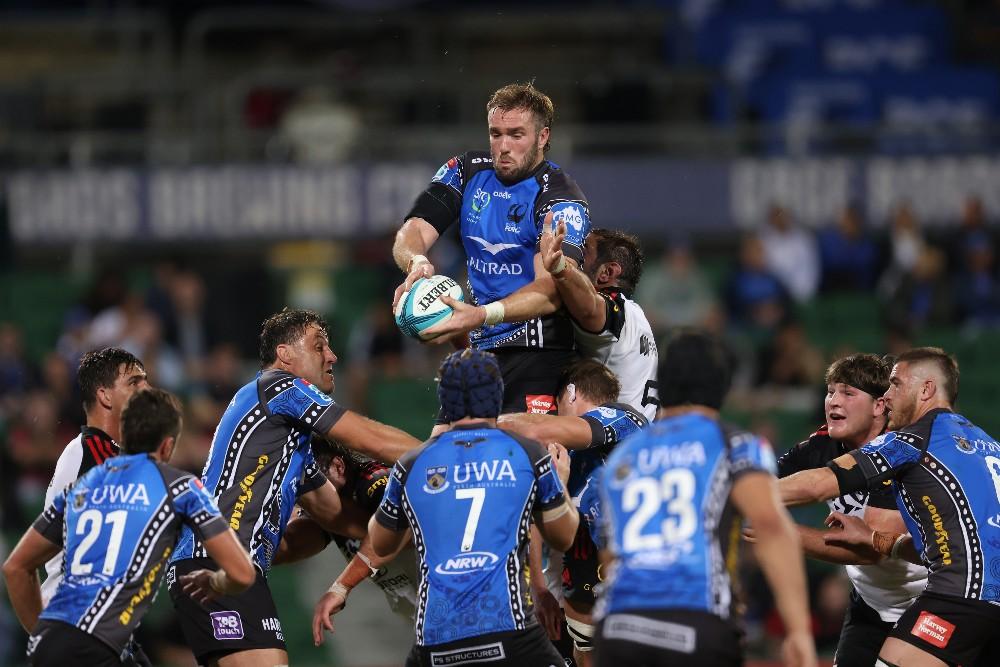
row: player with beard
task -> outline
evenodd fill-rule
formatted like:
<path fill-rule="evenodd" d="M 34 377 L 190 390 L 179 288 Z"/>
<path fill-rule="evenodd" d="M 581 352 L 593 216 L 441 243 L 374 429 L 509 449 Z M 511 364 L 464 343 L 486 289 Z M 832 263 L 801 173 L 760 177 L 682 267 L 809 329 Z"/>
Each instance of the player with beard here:
<path fill-rule="evenodd" d="M 897 358 L 884 399 L 890 412 L 889 432 L 831 461 L 827 467 L 799 472 L 780 481 L 779 488 L 786 504 L 816 502 L 880 486 L 890 480 L 909 533 L 873 530 L 863 535 L 870 546 L 881 554 L 923 563 L 928 569 L 928 585 L 894 625 L 881 649 L 875 665 L 894 667 L 983 664 L 984 652 L 1000 620 L 1000 569 L 992 565 L 1000 560 L 996 539 L 990 536 L 1000 514 L 1000 443 L 952 409 L 960 391 L 958 363 L 942 349 L 912 348 Z M 828 522 L 854 531 L 858 518 L 835 511 Z M 827 542 L 849 541 L 847 536 L 827 535 Z"/>
<path fill-rule="evenodd" d="M 658 405 L 657 380 L 658 353 L 655 338 L 643 310 L 631 297 L 642 275 L 643 255 L 637 238 L 618 230 L 594 229 L 586 239 L 584 261 L 579 271 L 575 262 L 567 261 L 561 249 L 567 233 L 566 223 L 560 222 L 551 233 L 548 226 L 542 236 L 540 244 L 544 266 L 554 279 L 561 298 L 574 323 L 575 337 L 581 353 L 609 367 L 621 383 L 620 402 L 640 408 L 648 421 L 655 418 Z"/>
<path fill-rule="evenodd" d="M 559 311 L 561 303 L 552 275 L 542 267 L 538 246 L 546 216 L 568 228 L 561 252 L 578 263 L 583 261 L 583 245 L 591 226 L 588 205 L 578 186 L 559 166 L 545 159 L 554 113 L 552 101 L 531 85 L 511 84 L 497 90 L 487 104 L 490 151 L 472 151 L 453 157 L 437 171 L 430 185 L 417 198 L 395 238 L 393 257 L 407 278 L 396 290 L 393 307 L 418 278 L 433 276 L 435 269 L 425 256 L 441 234 L 458 220 L 467 260 L 471 304 L 442 299 L 456 311 L 449 320 L 429 329 L 428 334 L 439 334 L 435 342 L 463 339 L 468 332 L 473 347 L 494 352 L 500 364 L 505 386 L 503 412 L 550 412 L 554 409 L 556 383 L 560 372 L 576 358 L 571 320 Z"/>
<path fill-rule="evenodd" d="M 852 585 L 849 608 L 845 618 L 834 661 L 835 667 L 870 667 L 878 657 L 878 652 L 893 625 L 925 587 L 927 574 L 925 567 L 880 555 L 870 548 L 852 550 L 824 542 L 824 531 L 799 524 L 798 528 L 805 555 L 825 561 L 844 564 Z M 889 386 L 889 364 L 873 354 L 855 354 L 839 359 L 831 364 L 826 373 L 827 392 L 824 404 L 826 424 L 806 440 L 784 454 L 778 461 L 778 477 L 783 478 L 800 471 L 824 467 L 831 461 L 870 442 L 885 431 L 888 416 L 883 395 Z M 860 517 L 879 530 L 901 533 L 906 531 L 889 483 L 870 490 L 861 490 L 828 500 L 829 510 Z"/>

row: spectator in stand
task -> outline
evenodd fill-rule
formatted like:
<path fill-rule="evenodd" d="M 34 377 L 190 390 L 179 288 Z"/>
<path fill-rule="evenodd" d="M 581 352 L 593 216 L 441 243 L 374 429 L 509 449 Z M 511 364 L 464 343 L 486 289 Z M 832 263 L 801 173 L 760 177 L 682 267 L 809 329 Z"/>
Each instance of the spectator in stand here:
<path fill-rule="evenodd" d="M 955 285 L 955 292 L 959 318 L 963 326 L 974 328 L 990 328 L 1000 325 L 1000 286 L 992 270 L 994 258 L 994 248 L 990 238 L 984 231 L 965 235 L 963 255 Z"/>
<path fill-rule="evenodd" d="M 943 251 L 930 246 L 924 246 L 916 265 L 910 273 L 903 275 L 894 291 L 884 296 L 886 321 L 906 326 L 913 330 L 918 330 L 927 325 L 946 325 L 952 323 L 953 303 L 950 287 L 945 274 L 946 264 L 946 257 Z"/>
<path fill-rule="evenodd" d="M 17 411 L 6 404 L 10 401 L 16 401 L 18 396 L 22 394 L 36 384 L 36 372 L 26 357 L 23 345 L 23 332 L 16 324 L 9 322 L 0 322 L 0 404 L 5 406 L 2 412 L 12 413 Z"/>
<path fill-rule="evenodd" d="M 646 277 L 637 287 L 635 299 L 643 308 L 655 335 L 659 340 L 673 328 L 693 326 L 704 327 L 718 306 L 711 285 L 698 264 L 689 242 L 685 240 L 674 240 L 661 257 L 659 262 L 645 268 Z"/>
<path fill-rule="evenodd" d="M 760 235 L 767 267 L 782 283 L 787 291 L 797 303 L 807 302 L 814 297 L 819 286 L 820 270 L 820 260 L 816 241 L 812 232 L 795 225 L 789 211 L 779 205 L 773 205 L 770 210 L 766 227 Z"/>
<path fill-rule="evenodd" d="M 726 298 L 730 319 L 736 325 L 754 331 L 773 332 L 786 315 L 789 307 L 788 294 L 782 283 L 767 266 L 763 245 L 758 236 L 748 235 L 743 239 L 740 249 L 740 260 L 737 268 L 728 279 L 726 289 Z"/>
<path fill-rule="evenodd" d="M 867 234 L 861 213 L 857 205 L 848 205 L 841 213 L 835 225 L 822 230 L 819 235 L 819 243 L 822 271 L 822 291 L 866 291 L 874 286 L 877 273 L 879 254 L 878 247 L 874 240 Z"/>
<path fill-rule="evenodd" d="M 799 322 L 788 320 L 782 324 L 774 336 L 762 349 L 758 366 L 758 385 L 778 387 L 812 387 L 821 381 L 825 368 L 825 362 L 822 354 L 807 338 L 805 330 Z"/>
<path fill-rule="evenodd" d="M 993 234 L 989 228 L 984 206 L 979 196 L 969 195 L 964 202 L 957 232 L 950 238 L 950 268 L 955 272 L 962 270 L 967 248 L 970 242 L 985 236 L 992 247 L 994 241 Z M 989 270 L 993 270 L 994 266 L 991 259 Z"/>

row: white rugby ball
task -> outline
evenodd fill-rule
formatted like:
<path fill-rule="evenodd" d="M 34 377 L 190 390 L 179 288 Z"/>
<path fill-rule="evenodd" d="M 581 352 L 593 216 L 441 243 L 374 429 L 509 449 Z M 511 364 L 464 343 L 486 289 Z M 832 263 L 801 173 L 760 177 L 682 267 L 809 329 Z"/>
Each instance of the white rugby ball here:
<path fill-rule="evenodd" d="M 464 293 L 460 285 L 452 278 L 442 275 L 435 275 L 428 278 L 421 278 L 413 284 L 410 290 L 402 294 L 395 311 L 395 322 L 403 333 L 411 337 L 429 341 L 436 336 L 423 334 L 426 330 L 435 325 L 447 321 L 452 315 L 452 308 L 440 300 L 442 296 L 447 295 L 458 301 L 464 301 Z"/>

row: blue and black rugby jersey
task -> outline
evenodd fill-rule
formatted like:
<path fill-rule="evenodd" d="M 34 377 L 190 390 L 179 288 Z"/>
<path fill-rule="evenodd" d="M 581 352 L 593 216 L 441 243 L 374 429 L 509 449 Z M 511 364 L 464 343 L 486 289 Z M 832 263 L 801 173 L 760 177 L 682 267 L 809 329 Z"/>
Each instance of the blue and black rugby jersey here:
<path fill-rule="evenodd" d="M 538 443 L 479 423 L 451 429 L 401 458 L 395 466 L 376 519 L 385 528 L 399 532 L 411 527 L 418 556 L 420 579 L 415 627 L 418 646 L 436 645 L 495 632 L 522 630 L 536 625 L 528 582 L 527 550 L 532 513 L 559 512 L 566 501 L 548 452 Z"/>
<path fill-rule="evenodd" d="M 851 454 L 856 459 L 869 487 L 876 488 L 891 478 L 899 509 L 929 572 L 926 591 L 934 593 L 1000 603 L 1000 447 L 995 439 L 960 415 L 945 409 L 937 409 L 930 412 L 913 424 L 883 435 Z"/>
<path fill-rule="evenodd" d="M 92 469 L 73 485 L 59 494 L 34 523 L 34 528 L 49 540 L 64 547 L 64 577 L 40 617 L 70 624 L 108 644 L 117 653 L 121 652 L 155 598 L 166 564 L 182 526 L 205 540 L 226 531 L 226 524 L 213 500 L 196 477 L 154 460 L 146 454 L 113 457 Z"/>
<path fill-rule="evenodd" d="M 226 410 L 216 430 L 202 477 L 205 486 L 217 500 L 220 510 L 259 569 L 267 574 L 298 495 L 317 489 L 325 483 L 326 478 L 316 465 L 311 446 L 312 433 L 325 434 L 343 415 L 344 409 L 312 384 L 285 371 L 270 369 L 259 373 L 255 379 L 240 389 Z M 208 556 L 203 547 L 189 530 L 182 533 L 173 561 Z"/>
<path fill-rule="evenodd" d="M 418 204 L 409 215 L 423 218 L 441 232 L 459 219 L 462 241 L 466 252 L 472 304 L 480 305 L 500 299 L 535 280 L 534 260 L 546 215 L 552 211 L 555 223 L 565 222 L 568 230 L 562 252 L 582 265 L 584 242 L 591 226 L 588 203 L 576 183 L 557 165 L 545 160 L 531 175 L 516 184 L 506 185 L 496 175 L 489 152 L 468 152 L 452 158 L 439 169 L 426 192 L 434 206 Z M 473 346 L 482 349 L 501 347 L 532 347 L 558 349 L 574 349 L 572 324 L 564 313 L 520 323 L 503 323 L 474 330 L 470 336 Z"/>
<path fill-rule="evenodd" d="M 593 585 L 598 582 L 598 559 L 597 548 L 591 537 L 589 524 L 599 513 L 599 506 L 591 496 L 590 507 L 584 507 L 583 498 L 590 488 L 596 486 L 596 475 L 608 456 L 619 443 L 649 423 L 643 414 L 631 406 L 618 403 L 607 403 L 587 412 L 580 416 L 591 426 L 592 438 L 588 449 L 569 451 L 571 463 L 567 490 L 574 505 L 581 513 L 581 521 L 571 549 L 564 554 L 562 579 L 564 596 L 571 600 L 589 604 L 594 603 Z"/>
<path fill-rule="evenodd" d="M 711 613 L 728 620 L 732 612 L 732 550 L 738 546 L 739 523 L 730 502 L 730 491 L 737 478 L 749 472 L 774 473 L 775 459 L 768 442 L 751 433 L 729 429 L 713 419 L 695 413 L 656 421 L 617 447 L 599 473 L 600 509 L 605 544 L 617 559 L 598 605 L 598 614 L 646 610 L 687 609 Z"/>

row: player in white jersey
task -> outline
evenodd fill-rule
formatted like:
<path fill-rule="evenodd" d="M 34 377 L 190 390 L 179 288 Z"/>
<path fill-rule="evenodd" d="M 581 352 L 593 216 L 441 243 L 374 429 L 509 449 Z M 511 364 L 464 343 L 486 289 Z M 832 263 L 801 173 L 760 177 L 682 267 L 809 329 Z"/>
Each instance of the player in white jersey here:
<path fill-rule="evenodd" d="M 850 549 L 825 543 L 826 531 L 800 525 L 799 531 L 805 555 L 825 561 L 843 564 L 853 587 L 834 661 L 835 667 L 870 667 L 878 657 L 879 651 L 892 627 L 926 586 L 927 572 L 925 567 L 894 558 L 886 558 L 869 548 Z M 801 443 L 784 454 L 778 461 L 778 477 L 784 478 L 800 471 L 823 467 L 836 458 L 869 442 L 885 431 L 888 413 L 883 395 L 889 386 L 889 364 L 873 354 L 853 354 L 832 362 L 826 373 L 827 391 L 825 402 L 826 424 Z M 827 501 L 831 511 L 863 518 L 879 530 L 905 532 L 905 527 L 890 485 L 883 485 L 878 489 L 847 494 Z"/>
<path fill-rule="evenodd" d="M 643 256 L 637 238 L 617 230 L 594 228 L 586 239 L 583 266 L 578 268 L 575 262 L 562 254 L 561 245 L 566 233 L 565 223 L 560 222 L 553 231 L 549 220 L 540 241 L 540 251 L 543 264 L 552 275 L 562 300 L 573 321 L 576 343 L 582 355 L 599 361 L 611 369 L 621 383 L 619 402 L 636 407 L 650 420 L 654 419 L 659 404 L 656 377 L 658 358 L 655 338 L 643 310 L 631 297 L 642 273 Z"/>
<path fill-rule="evenodd" d="M 45 495 L 45 507 L 49 506 L 62 491 L 90 469 L 119 454 L 119 445 L 122 410 L 130 397 L 138 391 L 149 386 L 142 362 L 129 352 L 118 347 L 87 352 L 81 360 L 77 375 L 87 422 L 79 435 L 67 444 L 60 456 Z M 47 576 L 41 587 L 43 604 L 48 603 L 62 578 L 63 552 L 61 551 L 45 565 Z"/>

